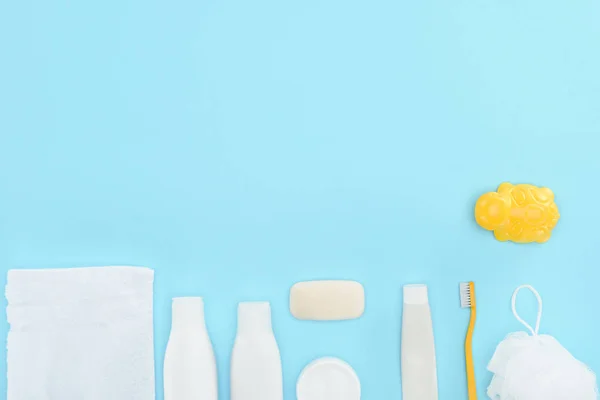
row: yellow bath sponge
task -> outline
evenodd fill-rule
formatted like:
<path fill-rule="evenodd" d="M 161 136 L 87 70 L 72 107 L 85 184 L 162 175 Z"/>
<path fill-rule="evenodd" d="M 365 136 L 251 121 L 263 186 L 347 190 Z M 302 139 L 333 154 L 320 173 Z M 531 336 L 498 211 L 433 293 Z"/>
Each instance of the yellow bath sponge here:
<path fill-rule="evenodd" d="M 478 224 L 485 229 L 494 231 L 495 238 L 500 241 L 511 241 L 519 243 L 528 243 L 535 242 L 542 243 L 550 240 L 551 232 L 560 217 L 557 206 L 554 201 L 554 194 L 550 189 L 527 184 L 521 184 L 513 185 L 509 183 L 502 183 L 498 188 L 497 192 L 490 192 L 483 195 L 478 199 L 475 208 L 475 217 Z"/>

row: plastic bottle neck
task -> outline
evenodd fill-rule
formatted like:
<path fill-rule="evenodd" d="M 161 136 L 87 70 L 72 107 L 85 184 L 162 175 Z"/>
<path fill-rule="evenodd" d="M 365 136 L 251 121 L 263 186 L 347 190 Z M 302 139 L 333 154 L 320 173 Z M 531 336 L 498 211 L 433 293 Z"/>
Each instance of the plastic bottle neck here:
<path fill-rule="evenodd" d="M 200 297 L 175 297 L 172 302 L 172 329 L 176 329 L 190 327 L 205 329 L 204 306 L 203 299 Z"/>
<path fill-rule="evenodd" d="M 267 302 L 243 302 L 238 304 L 238 321 L 237 334 L 248 334 L 263 333 L 272 334 L 271 313 L 270 304 Z"/>

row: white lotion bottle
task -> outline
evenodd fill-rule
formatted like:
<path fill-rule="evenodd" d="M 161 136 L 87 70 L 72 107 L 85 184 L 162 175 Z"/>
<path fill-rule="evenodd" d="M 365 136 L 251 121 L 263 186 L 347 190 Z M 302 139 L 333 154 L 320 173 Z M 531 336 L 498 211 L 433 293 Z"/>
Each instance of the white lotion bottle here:
<path fill-rule="evenodd" d="M 401 361 L 403 400 L 438 400 L 438 394 L 435 349 L 432 319 L 428 299 L 427 285 L 406 285 L 403 289 L 403 307 L 402 328 Z"/>
<path fill-rule="evenodd" d="M 238 320 L 237 333 L 231 359 L 231 400 L 283 400 L 283 384 L 281 359 L 279 349 L 272 328 L 270 306 L 268 302 L 243 302 L 238 305 Z"/>
<path fill-rule="evenodd" d="M 218 400 L 217 371 L 215 357 L 212 344 L 207 331 L 204 316 L 204 304 L 202 297 L 181 297 L 172 299 L 172 325 L 164 362 L 164 400 Z"/>

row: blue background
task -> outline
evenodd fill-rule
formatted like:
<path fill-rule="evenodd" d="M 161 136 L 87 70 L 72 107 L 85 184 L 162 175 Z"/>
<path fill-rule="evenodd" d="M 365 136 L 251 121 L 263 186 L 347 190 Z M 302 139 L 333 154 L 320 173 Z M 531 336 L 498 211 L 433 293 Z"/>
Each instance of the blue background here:
<path fill-rule="evenodd" d="M 295 380 L 304 366 L 317 356 L 336 355 L 353 365 L 361 379 L 364 400 L 401 398 L 399 354 L 402 284 L 420 282 L 429 284 L 437 347 L 440 399 L 466 399 L 463 341 L 469 313 L 459 308 L 458 282 L 476 280 L 480 315 L 474 345 L 480 396 L 491 378 L 485 367 L 499 341 L 509 332 L 521 329 L 510 313 L 509 298 L 517 284 L 532 283 L 542 294 L 545 310 L 541 331 L 554 335 L 576 356 L 600 372 L 599 208 L 600 60 L 600 3 L 596 0 L 372 0 L 204 0 L 2 1 L 0 5 L 0 264 L 3 282 L 8 268 L 38 268 L 125 264 L 155 268 L 155 338 L 158 399 L 162 398 L 162 362 L 170 325 L 170 297 L 185 295 L 204 295 L 209 329 L 218 357 L 221 399 L 229 399 L 228 362 L 235 333 L 236 303 L 245 300 L 271 300 L 275 332 L 282 352 L 286 400 L 295 399 Z M 528 182 L 553 188 L 562 217 L 551 241 L 543 246 L 500 243 L 476 225 L 471 215 L 476 198 L 504 181 Z M 358 279 L 366 287 L 367 309 L 361 320 L 339 323 L 310 323 L 295 321 L 288 312 L 288 289 L 295 281 L 322 278 Z M 522 311 L 530 319 L 534 316 L 534 297 L 522 295 Z"/>

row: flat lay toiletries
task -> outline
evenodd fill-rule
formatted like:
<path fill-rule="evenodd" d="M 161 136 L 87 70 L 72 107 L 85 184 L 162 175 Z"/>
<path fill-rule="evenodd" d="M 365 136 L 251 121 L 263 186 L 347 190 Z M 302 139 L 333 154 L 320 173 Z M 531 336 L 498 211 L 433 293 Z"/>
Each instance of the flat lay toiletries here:
<path fill-rule="evenodd" d="M 279 349 L 272 328 L 270 303 L 266 302 L 241 302 L 238 307 L 238 318 L 237 333 L 231 359 L 231 400 L 283 400 L 282 366 Z"/>
<path fill-rule="evenodd" d="M 132 267 L 91 267 L 87 268 L 24 270 L 9 270 L 5 293 L 8 301 L 7 318 L 10 327 L 7 340 L 7 391 L 3 400 L 68 400 L 75 399 L 98 400 L 154 400 L 155 394 L 153 323 L 153 291 L 154 271 L 148 268 Z"/>
<path fill-rule="evenodd" d="M 212 344 L 207 331 L 204 315 L 204 305 L 202 297 L 179 297 L 172 300 L 172 325 L 164 362 L 164 400 L 217 400 L 218 396 L 217 381 L 217 368 Z"/>
<path fill-rule="evenodd" d="M 7 342 L 7 400 L 39 399 L 154 400 L 153 317 L 153 271 L 147 268 L 127 267 L 94 267 L 56 270 L 9 270 L 6 287 L 7 317 L 10 327 Z M 539 333 L 542 310 L 542 298 L 532 286 L 522 285 L 512 295 L 512 310 L 515 317 L 529 332 L 511 333 L 498 345 L 488 367 L 493 376 L 486 393 L 493 400 L 597 400 L 599 394 L 595 373 L 565 349 L 554 337 Z M 164 400 L 218 400 L 217 367 L 212 344 L 207 330 L 203 297 L 174 297 L 172 301 L 172 324 L 164 360 Z M 283 381 L 280 351 L 273 331 L 271 309 L 269 302 L 242 302 L 237 305 L 237 330 L 230 365 L 230 400 L 283 400 Z M 433 325 L 427 286 L 422 283 L 403 286 L 401 341 L 402 400 L 438 400 L 437 368 Z M 337 321 L 361 317 L 364 311 L 365 295 L 363 286 L 354 280 L 301 281 L 290 288 L 290 311 L 298 320 Z M 310 362 L 302 371 L 296 383 L 296 400 L 361 400 L 361 383 L 353 368 L 339 358 L 323 357 Z M 472 346 L 477 310 L 474 281 L 459 284 L 460 305 L 471 310 L 464 344 L 468 399 L 477 400 L 477 394 Z M 522 289 L 530 290 L 538 301 L 538 314 L 534 328 L 520 317 L 516 309 L 517 296 Z"/>
<path fill-rule="evenodd" d="M 464 282 L 459 285 L 461 308 L 470 308 L 470 319 L 465 340 L 465 352 L 466 370 L 468 394 L 468 400 L 477 400 L 477 395 L 472 345 L 473 336 L 476 319 L 476 308 L 475 287 L 473 282 Z"/>
<path fill-rule="evenodd" d="M 403 308 L 401 342 L 401 365 L 403 400 L 438 400 L 438 395 L 436 361 L 433 328 L 428 298 L 427 285 L 405 285 L 403 289 Z"/>
<path fill-rule="evenodd" d="M 523 285 L 516 289 L 512 297 L 512 310 L 516 319 L 524 325 L 528 332 L 521 332 L 511 333 L 498 346 L 488 366 L 488 370 L 494 374 L 487 393 L 492 400 L 543 400 L 550 399 L 565 400 L 597 400 L 598 392 L 595 374 L 586 365 L 579 361 L 552 336 L 539 333 L 542 310 L 542 301 L 538 292 L 531 285 Z M 528 289 L 534 294 L 538 302 L 538 314 L 534 329 L 518 315 L 516 308 L 517 295 L 521 289 Z"/>
<path fill-rule="evenodd" d="M 502 183 L 496 192 L 490 192 L 483 195 L 478 199 L 475 208 L 475 217 L 477 222 L 482 228 L 493 231 L 496 239 L 500 241 L 511 241 L 519 243 L 528 243 L 535 242 L 542 243 L 549 240 L 553 229 L 556 225 L 560 217 L 553 193 L 550 189 L 526 184 L 513 185 L 509 183 Z"/>
<path fill-rule="evenodd" d="M 351 366 L 345 362 L 337 358 L 331 357 L 326 357 L 315 360 L 304 368 L 299 377 L 297 383 L 297 400 L 360 400 L 361 394 L 361 388 L 359 378 Z"/>
<path fill-rule="evenodd" d="M 295 318 L 302 320 L 316 320 L 320 321 L 335 320 L 343 320 L 359 318 L 363 314 L 365 306 L 365 299 L 364 288 L 359 282 L 346 280 L 322 280 L 320 281 L 312 281 L 300 282 L 293 285 L 290 291 L 290 311 Z"/>

